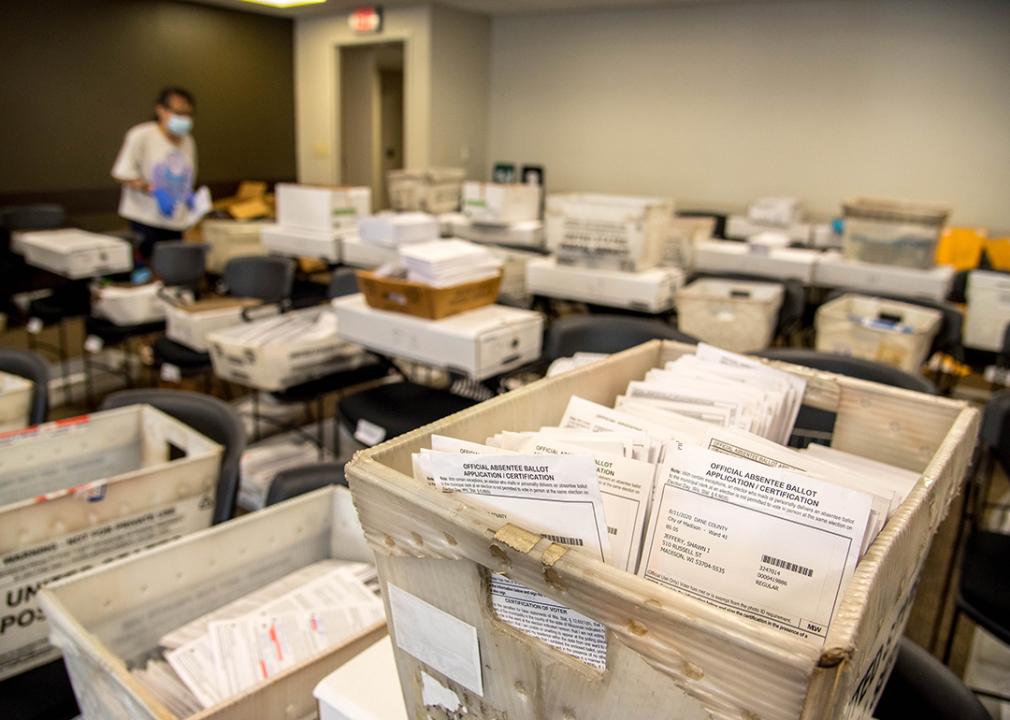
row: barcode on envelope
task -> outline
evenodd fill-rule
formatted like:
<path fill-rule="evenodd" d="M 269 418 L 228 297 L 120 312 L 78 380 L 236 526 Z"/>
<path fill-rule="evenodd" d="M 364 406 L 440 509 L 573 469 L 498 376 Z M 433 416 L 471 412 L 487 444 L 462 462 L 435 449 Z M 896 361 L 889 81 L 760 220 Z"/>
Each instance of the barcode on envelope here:
<path fill-rule="evenodd" d="M 809 577 L 813 577 L 813 570 L 809 568 L 787 561 L 766 555 L 762 555 L 762 562 L 769 565 L 792 571 L 799 574 Z"/>
<path fill-rule="evenodd" d="M 550 534 L 544 534 L 543 537 L 560 544 L 582 547 L 584 544 L 583 539 Z"/>

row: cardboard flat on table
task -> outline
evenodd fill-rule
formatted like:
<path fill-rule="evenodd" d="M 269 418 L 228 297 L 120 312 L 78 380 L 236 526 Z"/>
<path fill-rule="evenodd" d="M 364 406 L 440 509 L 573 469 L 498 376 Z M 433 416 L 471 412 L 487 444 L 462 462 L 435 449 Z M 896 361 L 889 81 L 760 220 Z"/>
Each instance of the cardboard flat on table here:
<path fill-rule="evenodd" d="M 386 264 L 399 262 L 400 257 L 397 249 L 364 243 L 357 234 L 347 234 L 342 241 L 342 263 L 353 267 L 369 269 L 378 267 Z"/>
<path fill-rule="evenodd" d="M 548 249 L 567 263 L 602 269 L 637 271 L 653 267 L 661 262 L 668 237 L 674 209 L 672 200 L 660 198 L 571 193 L 550 195 L 547 199 L 545 214 L 546 241 Z"/>
<path fill-rule="evenodd" d="M 796 248 L 775 249 L 765 253 L 751 250 L 746 243 L 727 241 L 708 240 L 695 245 L 694 267 L 696 271 L 712 273 L 738 273 L 754 275 L 782 280 L 794 279 L 809 285 L 813 283 L 815 268 L 821 253 L 815 250 Z"/>
<path fill-rule="evenodd" d="M 249 298 L 215 297 L 180 306 L 170 305 L 166 308 L 166 336 L 171 340 L 200 352 L 207 352 L 209 348 L 207 336 L 210 332 L 228 327 L 242 322 L 242 314 L 244 310 L 260 305 L 261 301 Z"/>
<path fill-rule="evenodd" d="M 48 644 L 45 617 L 37 610 L 36 586 L 211 525 L 222 448 L 172 417 L 144 404 L 46 424 L 0 437 L 0 595 L 8 600 L 3 614 L 12 621 L 0 638 L 0 680 L 59 657 L 59 651 Z"/>
<path fill-rule="evenodd" d="M 127 240 L 77 229 L 66 229 L 25 232 L 19 234 L 19 245 L 23 252 L 26 263 L 71 279 L 78 279 L 132 271 L 132 247 Z"/>
<path fill-rule="evenodd" d="M 455 237 L 479 243 L 509 246 L 514 247 L 539 249 L 544 246 L 544 236 L 543 223 L 539 220 L 532 220 L 507 224 L 496 224 L 478 223 L 465 216 L 461 215 L 452 221 L 452 233 Z"/>
<path fill-rule="evenodd" d="M 502 280 L 501 272 L 495 277 L 442 288 L 436 288 L 425 284 L 394 278 L 381 276 L 372 272 L 360 270 L 357 274 L 359 288 L 369 306 L 381 310 L 392 311 L 429 319 L 438 319 L 494 303 Z"/>
<path fill-rule="evenodd" d="M 991 351 L 998 351 L 1002 349 L 1003 337 L 1006 327 L 1010 322 L 1010 274 L 975 270 L 969 273 L 966 292 L 967 296 L 967 309 L 963 333 L 965 346 Z"/>
<path fill-rule="evenodd" d="M 460 696 L 473 720 L 534 720 L 572 716 L 580 720 L 653 719 L 659 707 L 664 717 L 771 720 L 869 718 L 893 662 L 929 543 L 964 480 L 979 424 L 979 412 L 964 402 L 926 395 L 780 363 L 769 364 L 806 379 L 805 405 L 837 413 L 832 447 L 913 471 L 923 476 L 867 551 L 844 592 L 822 648 L 631 575 L 518 526 L 496 524 L 488 513 L 412 478 L 411 454 L 430 446 L 433 433 L 478 443 L 501 430 L 527 431 L 558 424 L 573 394 L 610 407 L 629 382 L 695 348 L 677 343 L 653 341 L 573 371 L 526 386 L 357 454 L 346 470 L 364 531 L 375 552 L 384 593 L 393 585 L 476 629 L 484 687 L 479 699 L 458 682 L 397 649 L 397 661 L 408 712 L 425 713 L 418 676 L 427 671 Z M 489 597 L 490 573 L 504 572 L 515 581 L 604 625 L 607 637 L 606 669 L 600 672 L 506 625 L 494 616 Z"/>
<path fill-rule="evenodd" d="M 920 297 L 940 301 L 945 300 L 951 288 L 955 273 L 954 268 L 949 266 L 938 266 L 928 269 L 907 268 L 898 266 L 873 264 L 844 258 L 840 253 L 832 251 L 822 254 L 814 269 L 814 284 L 821 287 L 844 288 L 863 292 L 910 298 Z"/>
<path fill-rule="evenodd" d="M 318 258 L 334 263 L 340 263 L 343 236 L 353 231 L 344 230 L 317 231 L 272 224 L 263 226 L 261 236 L 262 245 L 270 252 L 293 257 Z"/>
<path fill-rule="evenodd" d="M 164 285 L 159 280 L 142 285 L 112 284 L 103 286 L 91 285 L 92 305 L 92 315 L 106 319 L 115 324 L 124 326 L 155 322 L 165 318 L 166 303 L 158 296 Z"/>
<path fill-rule="evenodd" d="M 200 225 L 201 239 L 208 247 L 206 266 L 209 273 L 222 274 L 227 263 L 233 258 L 268 254 L 262 243 L 261 235 L 263 228 L 267 226 L 265 222 L 240 220 L 214 220 L 204 220 Z"/>
<path fill-rule="evenodd" d="M 29 415 L 34 383 L 23 377 L 0 371 L 0 433 L 21 429 L 27 426 Z"/>
<path fill-rule="evenodd" d="M 180 720 L 129 672 L 131 667 L 143 664 L 165 634 L 302 567 L 326 558 L 371 562 L 371 554 L 363 542 L 347 489 L 331 486 L 214 527 L 45 588 L 40 601 L 50 621 L 54 641 L 65 648 L 65 660 L 84 717 L 141 720 Z M 317 712 L 312 689 L 327 675 L 386 635 L 382 621 L 344 644 L 322 652 L 239 695 L 191 716 L 192 720 L 246 720 L 250 718 L 308 718 Z"/>
<path fill-rule="evenodd" d="M 684 282 L 684 272 L 677 268 L 658 268 L 637 272 L 627 272 L 612 270 L 587 268 L 559 264 L 553 257 L 528 261 L 527 266 L 527 290 L 530 294 L 661 314 L 673 308 L 674 291 Z"/>
<path fill-rule="evenodd" d="M 341 187 L 278 183 L 275 188 L 277 208 L 277 224 L 285 227 L 298 228 L 325 232 L 343 228 L 353 229 L 358 218 L 371 213 L 371 190 L 366 187 Z"/>
<path fill-rule="evenodd" d="M 367 305 L 360 294 L 333 300 L 342 337 L 378 352 L 460 372 L 469 377 L 480 380 L 508 371 L 537 359 L 541 351 L 543 319 L 538 312 L 496 305 L 490 305 L 434 321 L 397 313 L 373 309 Z"/>

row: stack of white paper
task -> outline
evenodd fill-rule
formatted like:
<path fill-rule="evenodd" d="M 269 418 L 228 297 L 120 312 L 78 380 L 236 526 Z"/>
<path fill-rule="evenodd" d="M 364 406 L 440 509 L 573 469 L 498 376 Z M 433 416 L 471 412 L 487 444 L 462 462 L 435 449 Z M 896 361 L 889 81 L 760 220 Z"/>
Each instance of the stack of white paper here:
<path fill-rule="evenodd" d="M 438 287 L 445 287 L 493 277 L 499 273 L 503 263 L 486 248 L 463 240 L 450 239 L 401 247 L 400 254 L 407 271 L 408 280 Z"/>
<path fill-rule="evenodd" d="M 303 568 L 251 594 L 239 599 L 168 634 L 160 640 L 166 662 L 151 659 L 144 668 L 134 669 L 133 674 L 182 718 L 230 698 L 294 665 L 343 642 L 372 626 L 384 617 L 383 604 L 377 596 L 377 577 L 371 565 L 326 560 Z"/>
<path fill-rule="evenodd" d="M 821 643 L 856 563 L 919 479 L 917 474 L 819 445 L 801 451 L 786 447 L 805 389 L 805 381 L 749 358 L 702 345 L 696 353 L 649 371 L 643 379 L 631 382 L 614 409 L 573 396 L 557 427 L 499 432 L 480 443 L 433 435 L 430 447 L 414 455 L 414 476 L 431 487 L 454 493 L 489 512 L 495 523 L 512 522 L 577 552 L 587 552 L 613 566 L 811 642 Z M 492 601 L 499 618 L 596 667 L 605 657 L 605 636 L 595 622 L 510 580 L 492 578 Z M 555 613 L 556 623 L 542 623 L 542 615 Z"/>

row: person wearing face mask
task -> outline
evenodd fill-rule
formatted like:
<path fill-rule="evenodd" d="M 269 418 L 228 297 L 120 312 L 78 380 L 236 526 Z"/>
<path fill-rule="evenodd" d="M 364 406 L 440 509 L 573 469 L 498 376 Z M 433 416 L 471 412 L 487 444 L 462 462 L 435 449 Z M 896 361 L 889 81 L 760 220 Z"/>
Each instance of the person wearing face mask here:
<path fill-rule="evenodd" d="M 129 221 L 132 229 L 140 238 L 139 251 L 141 261 L 149 261 L 155 244 L 161 240 L 181 239 L 183 230 L 189 225 L 188 211 L 193 205 L 193 191 L 197 165 L 195 143 L 191 135 L 195 105 L 193 95 L 183 88 L 172 86 L 164 89 L 158 96 L 155 107 L 156 120 L 133 126 L 127 133 L 112 170 L 112 175 L 122 186 L 119 214 Z"/>

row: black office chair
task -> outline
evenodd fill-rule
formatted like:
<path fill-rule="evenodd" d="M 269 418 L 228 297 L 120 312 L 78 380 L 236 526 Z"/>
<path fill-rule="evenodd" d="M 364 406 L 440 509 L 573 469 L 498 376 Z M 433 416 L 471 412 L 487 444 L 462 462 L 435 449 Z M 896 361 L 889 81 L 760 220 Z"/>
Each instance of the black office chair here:
<path fill-rule="evenodd" d="M 271 394 L 282 403 L 300 403 L 306 405 L 307 410 L 314 403 L 318 429 L 318 439 L 308 438 L 318 445 L 320 458 L 324 457 L 325 443 L 325 398 L 329 395 L 360 384 L 380 379 L 388 375 L 391 369 L 390 363 L 381 358 L 368 354 L 365 362 L 352 369 L 339 371 Z M 341 268 L 333 272 L 327 291 L 327 296 L 332 299 L 358 293 L 356 272 L 349 268 Z M 258 393 L 253 392 L 255 434 L 259 436 L 258 425 L 260 418 L 258 410 Z M 334 457 L 340 457 L 339 427 L 334 426 Z"/>
<path fill-rule="evenodd" d="M 106 410 L 137 404 L 149 404 L 181 421 L 224 447 L 212 523 L 216 524 L 227 521 L 233 516 L 239 487 L 239 467 L 242 454 L 245 448 L 245 434 L 242 422 L 234 408 L 219 399 L 204 394 L 180 390 L 139 389 L 120 391 L 109 395 L 102 402 L 101 409 Z"/>
<path fill-rule="evenodd" d="M 382 429 L 382 440 L 390 439 L 477 404 L 476 400 L 455 394 L 448 391 L 417 384 L 406 380 L 381 385 L 345 396 L 338 401 L 338 414 L 351 433 L 365 444 L 376 444 L 366 440 L 365 435 L 357 433 L 363 420 Z"/>
<path fill-rule="evenodd" d="M 894 667 L 873 713 L 875 720 L 905 720 L 909 718 L 929 718 L 933 720 L 991 720 L 991 716 L 967 686 L 952 672 L 928 652 L 903 636 L 900 643 Z"/>
<path fill-rule="evenodd" d="M 615 353 L 654 339 L 666 339 L 697 345 L 696 339 L 659 320 L 612 315 L 571 315 L 553 321 L 545 331 L 543 355 L 548 364 L 557 358 L 568 357 L 578 352 Z"/>
<path fill-rule="evenodd" d="M 783 297 L 776 321 L 773 337 L 787 345 L 792 335 L 802 329 L 805 306 L 806 302 L 804 285 L 797 279 L 778 279 L 743 273 L 716 273 L 700 272 L 693 275 L 691 280 L 710 278 L 739 282 L 779 285 L 783 288 Z"/>
<path fill-rule="evenodd" d="M 759 357 L 786 362 L 806 367 L 929 394 L 938 394 L 935 386 L 924 377 L 912 375 L 894 367 L 855 357 L 795 348 L 774 348 L 755 353 Z M 790 445 L 804 447 L 811 442 L 829 442 L 835 424 L 835 413 L 802 405 L 799 412 Z"/>
<path fill-rule="evenodd" d="M 265 506 L 269 506 L 332 484 L 341 485 L 347 487 L 343 464 L 332 462 L 320 462 L 286 469 L 278 472 L 271 484 L 266 497 Z"/>
<path fill-rule="evenodd" d="M 224 269 L 223 284 L 228 294 L 237 297 L 258 299 L 266 303 L 284 303 L 290 296 L 294 275 L 294 264 L 291 259 L 273 256 L 251 256 L 234 258 L 227 263 Z M 209 353 L 197 351 L 161 336 L 152 345 L 155 368 L 168 364 L 177 367 L 183 377 L 203 376 L 207 380 L 211 365 Z M 176 277 L 185 272 L 181 267 L 183 260 L 179 257 L 173 257 L 170 268 L 167 259 L 161 267 L 156 266 L 155 271 L 164 279 L 163 271 L 167 272 L 169 277 Z"/>
<path fill-rule="evenodd" d="M 1006 513 L 1010 508 L 987 502 L 989 482 L 997 465 L 1006 473 L 1010 474 L 1010 389 L 994 393 L 984 411 L 980 436 L 978 461 L 966 505 L 970 505 L 968 535 L 960 554 L 961 574 L 954 601 L 954 613 L 943 656 L 943 662 L 948 664 L 961 617 L 966 615 L 970 620 L 1003 643 L 1010 645 L 1010 576 L 1007 572 L 1007 560 L 1010 556 L 1010 535 L 985 529 L 983 525 L 985 510 L 993 508 Z M 1010 702 L 1010 697 L 975 689 L 976 693 L 996 698 L 1003 702 Z"/>
<path fill-rule="evenodd" d="M 29 380 L 33 383 L 33 387 L 28 419 L 29 425 L 37 425 L 46 421 L 48 414 L 48 393 L 49 373 L 47 363 L 36 353 L 14 349 L 0 348 L 0 370 Z"/>
<path fill-rule="evenodd" d="M 80 713 L 72 686 L 63 659 L 61 658 L 0 681 L 0 704 L 3 720 L 69 720 L 76 719 Z"/>

